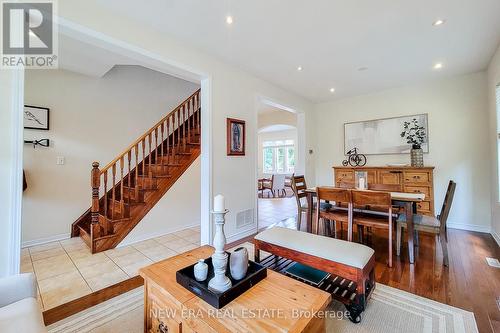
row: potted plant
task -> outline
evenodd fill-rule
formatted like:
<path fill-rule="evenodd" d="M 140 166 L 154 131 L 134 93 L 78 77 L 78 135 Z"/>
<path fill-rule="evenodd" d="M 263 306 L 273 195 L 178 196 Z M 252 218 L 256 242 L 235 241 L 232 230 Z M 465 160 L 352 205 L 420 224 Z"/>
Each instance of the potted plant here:
<path fill-rule="evenodd" d="M 426 135 L 425 128 L 421 126 L 416 118 L 414 118 L 409 122 L 405 121 L 403 125 L 403 130 L 401 134 L 401 137 L 406 139 L 406 142 L 412 146 L 411 151 L 411 165 L 414 167 L 423 167 L 423 151 L 421 147 L 425 140 Z"/>

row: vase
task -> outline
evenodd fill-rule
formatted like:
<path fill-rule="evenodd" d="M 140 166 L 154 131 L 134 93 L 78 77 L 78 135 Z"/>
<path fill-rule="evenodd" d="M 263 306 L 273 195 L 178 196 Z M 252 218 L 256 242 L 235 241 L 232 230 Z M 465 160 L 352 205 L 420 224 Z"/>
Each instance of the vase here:
<path fill-rule="evenodd" d="M 230 256 L 230 272 L 233 279 L 238 280 L 242 279 L 246 275 L 248 267 L 248 250 L 244 247 L 240 247 L 233 252 Z"/>
<path fill-rule="evenodd" d="M 204 259 L 199 259 L 198 263 L 194 266 L 194 275 L 196 280 L 199 281 L 204 281 L 207 279 L 208 271 L 208 266 L 204 261 Z"/>
<path fill-rule="evenodd" d="M 424 166 L 423 155 L 423 150 L 420 145 L 413 145 L 411 151 L 411 166 L 414 167 L 422 167 Z"/>

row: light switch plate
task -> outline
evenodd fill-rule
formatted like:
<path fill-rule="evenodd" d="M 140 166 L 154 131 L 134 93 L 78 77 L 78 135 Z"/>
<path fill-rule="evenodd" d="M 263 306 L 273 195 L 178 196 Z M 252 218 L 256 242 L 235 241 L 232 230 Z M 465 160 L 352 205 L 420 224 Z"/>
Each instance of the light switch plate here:
<path fill-rule="evenodd" d="M 56 164 L 59 165 L 64 165 L 65 163 L 65 158 L 62 156 L 58 156 L 57 159 Z"/>

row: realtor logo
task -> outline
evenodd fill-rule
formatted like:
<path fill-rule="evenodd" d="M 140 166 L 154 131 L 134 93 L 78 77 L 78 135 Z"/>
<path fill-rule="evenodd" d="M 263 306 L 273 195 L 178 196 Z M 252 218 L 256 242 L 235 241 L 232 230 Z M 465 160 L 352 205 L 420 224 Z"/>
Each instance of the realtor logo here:
<path fill-rule="evenodd" d="M 57 26 L 54 21 L 55 4 L 51 1 L 25 2 L 14 2 L 4 1 L 2 4 L 2 31 L 1 35 L 2 39 L 2 51 L 1 68 L 17 68 L 21 67 L 30 68 L 57 68 L 57 34 L 56 32 Z"/>

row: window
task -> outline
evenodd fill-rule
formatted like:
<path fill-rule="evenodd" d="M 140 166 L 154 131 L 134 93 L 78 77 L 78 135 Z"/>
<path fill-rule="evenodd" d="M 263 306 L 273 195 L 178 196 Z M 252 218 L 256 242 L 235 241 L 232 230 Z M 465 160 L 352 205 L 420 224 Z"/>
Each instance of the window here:
<path fill-rule="evenodd" d="M 295 149 L 293 140 L 279 140 L 275 141 L 267 141 L 263 142 L 263 173 L 293 173 L 295 166 Z"/>

